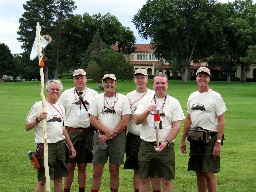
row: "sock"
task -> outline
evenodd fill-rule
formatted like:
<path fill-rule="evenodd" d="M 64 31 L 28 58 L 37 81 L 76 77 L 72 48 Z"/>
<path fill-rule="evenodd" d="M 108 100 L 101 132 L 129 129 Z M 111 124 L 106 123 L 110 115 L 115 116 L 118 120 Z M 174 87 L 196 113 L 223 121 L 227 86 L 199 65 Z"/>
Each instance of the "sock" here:
<path fill-rule="evenodd" d="M 85 188 L 83 187 L 79 187 L 79 192 L 85 192 Z"/>
<path fill-rule="evenodd" d="M 161 192 L 161 190 L 153 190 L 153 192 Z"/>
<path fill-rule="evenodd" d="M 118 192 L 118 188 L 110 188 L 111 192 Z"/>
<path fill-rule="evenodd" d="M 64 188 L 64 192 L 70 192 L 70 188 Z"/>

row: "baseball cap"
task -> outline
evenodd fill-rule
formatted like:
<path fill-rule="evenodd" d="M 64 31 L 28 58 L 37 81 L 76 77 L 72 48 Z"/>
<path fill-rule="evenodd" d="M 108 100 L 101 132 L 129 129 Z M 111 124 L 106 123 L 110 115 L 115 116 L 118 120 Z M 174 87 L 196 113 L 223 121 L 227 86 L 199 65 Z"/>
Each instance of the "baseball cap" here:
<path fill-rule="evenodd" d="M 210 76 L 211 75 L 210 70 L 206 67 L 201 67 L 197 70 L 196 75 L 198 75 L 198 74 L 203 72 L 208 74 Z"/>
<path fill-rule="evenodd" d="M 134 73 L 134 76 L 138 74 L 141 74 L 145 76 L 148 76 L 147 71 L 146 69 L 142 68 L 138 69 L 136 69 Z"/>
<path fill-rule="evenodd" d="M 113 74 L 105 74 L 102 79 L 103 81 L 107 78 L 109 78 L 115 81 L 116 81 L 116 76 Z"/>
<path fill-rule="evenodd" d="M 86 72 L 82 69 L 76 69 L 78 70 L 74 70 L 73 75 L 74 76 L 81 75 L 86 76 Z"/>

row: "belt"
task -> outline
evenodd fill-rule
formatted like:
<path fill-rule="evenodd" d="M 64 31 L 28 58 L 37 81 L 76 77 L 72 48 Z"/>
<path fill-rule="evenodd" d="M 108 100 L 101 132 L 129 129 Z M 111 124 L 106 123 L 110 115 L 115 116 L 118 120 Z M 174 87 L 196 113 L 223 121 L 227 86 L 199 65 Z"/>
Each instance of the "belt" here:
<path fill-rule="evenodd" d="M 66 130 L 72 132 L 88 132 L 92 130 L 88 127 L 86 128 L 80 128 L 82 127 L 77 128 L 69 127 L 65 127 Z"/>
<path fill-rule="evenodd" d="M 157 142 L 156 141 L 152 142 L 143 141 L 145 142 L 155 146 L 157 145 Z M 160 146 L 162 142 L 159 142 L 159 144 Z"/>
<path fill-rule="evenodd" d="M 219 132 L 215 132 L 209 131 L 210 136 L 213 137 Z"/>
<path fill-rule="evenodd" d="M 197 127 L 199 126 L 192 128 L 194 129 L 202 129 L 207 131 L 211 137 L 213 137 L 219 132 L 216 132 L 204 129 L 201 127 Z"/>

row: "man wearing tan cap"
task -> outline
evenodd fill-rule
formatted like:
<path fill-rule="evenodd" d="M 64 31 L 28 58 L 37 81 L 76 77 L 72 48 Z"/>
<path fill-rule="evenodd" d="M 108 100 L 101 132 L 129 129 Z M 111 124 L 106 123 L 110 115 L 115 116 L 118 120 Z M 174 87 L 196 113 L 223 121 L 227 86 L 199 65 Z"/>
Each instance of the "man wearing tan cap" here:
<path fill-rule="evenodd" d="M 134 170 L 133 181 L 134 192 L 139 192 L 140 177 L 139 176 L 139 167 L 138 156 L 139 148 L 141 144 L 142 139 L 141 141 L 140 135 L 141 125 L 136 125 L 135 123 L 134 116 L 134 112 L 136 111 L 139 101 L 145 96 L 150 95 L 154 95 L 154 91 L 147 88 L 148 78 L 147 70 L 142 68 L 143 69 L 136 69 L 134 73 L 134 81 L 136 86 L 135 90 L 127 94 L 127 97 L 129 101 L 132 112 L 132 117 L 131 115 L 130 121 L 127 127 L 127 131 L 128 131 L 127 135 L 126 152 L 126 161 L 124 165 L 124 169 L 132 169 Z M 153 191 L 154 192 L 160 192 L 160 180 L 155 178 L 152 178 L 151 180 Z"/>
<path fill-rule="evenodd" d="M 70 159 L 67 162 L 69 172 L 69 176 L 64 178 L 64 192 L 69 192 L 73 181 L 74 175 L 74 171 L 77 163 L 78 169 L 78 176 L 79 192 L 84 192 L 86 185 L 86 171 L 87 163 L 92 163 L 92 154 L 93 132 L 90 126 L 90 118 L 88 112 L 89 109 L 92 104 L 92 100 L 98 93 L 94 90 L 86 87 L 87 78 L 86 77 L 86 72 L 82 69 L 78 69 L 73 71 L 73 82 L 75 87 L 67 90 L 62 93 L 59 99 L 59 103 L 63 105 L 65 109 L 66 115 L 65 127 L 75 148 L 77 152 L 76 158 Z"/>
<path fill-rule="evenodd" d="M 197 183 L 198 191 L 210 191 L 214 192 L 218 191 L 216 178 L 214 174 L 220 171 L 220 161 L 221 147 L 224 130 L 224 115 L 226 108 L 224 101 L 220 94 L 209 88 L 208 84 L 210 81 L 210 70 L 206 67 L 200 67 L 196 73 L 196 81 L 198 86 L 198 90 L 194 92 L 189 96 L 187 104 L 187 109 L 188 113 L 184 125 L 184 129 L 181 142 L 181 152 L 185 154 L 186 152 L 186 144 L 185 139 L 189 140 L 190 144 L 190 156 L 188 164 L 188 171 L 192 170 L 196 172 L 197 179 Z M 200 133 L 205 133 L 203 138 Z"/>
<path fill-rule="evenodd" d="M 123 165 L 123 160 L 125 152 L 125 144 L 126 140 L 125 129 L 129 121 L 131 111 L 128 99 L 123 95 L 116 92 L 116 84 L 117 86 L 116 77 L 114 74 L 107 74 L 103 76 L 102 83 L 104 89 L 104 93 L 100 94 L 95 97 L 94 104 L 89 110 L 91 121 L 95 127 L 99 131 L 94 135 L 93 156 L 93 178 L 91 192 L 98 192 L 100 189 L 101 179 L 105 163 L 109 160 L 110 184 L 110 192 L 117 192 L 119 185 L 119 168 L 122 163 Z"/>

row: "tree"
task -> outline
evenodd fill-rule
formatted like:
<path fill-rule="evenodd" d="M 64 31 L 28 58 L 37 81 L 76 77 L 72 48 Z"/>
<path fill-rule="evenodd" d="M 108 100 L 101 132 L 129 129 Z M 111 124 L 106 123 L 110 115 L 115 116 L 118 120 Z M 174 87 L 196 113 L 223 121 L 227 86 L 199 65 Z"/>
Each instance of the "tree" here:
<path fill-rule="evenodd" d="M 241 81 L 246 81 L 246 71 L 252 63 L 253 60 L 250 60 L 251 56 L 250 52 L 256 43 L 256 5 L 250 0 L 244 0 L 246 1 L 238 0 L 234 1 L 236 2 L 226 4 L 226 13 L 228 13 L 228 21 L 225 26 L 224 30 L 226 36 L 227 48 L 225 53 L 228 57 L 228 61 L 232 62 L 232 66 L 241 66 Z"/>
<path fill-rule="evenodd" d="M 89 60 L 85 52 L 92 41 L 93 37 L 97 30 L 97 25 L 94 19 L 90 15 L 86 13 L 87 14 L 79 15 L 74 15 L 69 18 L 65 23 L 63 31 L 64 46 L 62 46 L 66 48 L 62 50 L 62 59 L 63 67 L 61 71 L 69 70 L 73 70 L 74 68 L 83 67 L 87 68 L 86 67 Z M 85 63 L 87 64 L 82 64 Z"/>
<path fill-rule="evenodd" d="M 56 58 L 54 72 L 54 77 L 57 78 L 59 69 L 61 64 L 61 60 L 60 62 L 61 56 L 61 51 L 65 49 L 65 46 L 63 46 L 64 42 L 63 38 L 64 36 L 63 34 L 64 24 L 67 20 L 67 19 L 71 17 L 71 14 L 76 8 L 75 4 L 74 6 L 74 1 L 66 0 L 56 0 L 56 4 L 55 6 L 59 8 L 57 9 L 56 10 L 56 19 L 54 27 L 55 28 L 54 31 L 55 32 L 53 38 L 55 39 L 55 43 L 53 45 L 55 51 L 56 49 Z"/>
<path fill-rule="evenodd" d="M 125 58 L 123 53 L 119 53 L 113 50 L 110 46 L 103 42 L 98 32 L 97 31 L 93 38 L 92 42 L 88 47 L 85 54 L 87 59 L 84 62 L 84 66 L 87 66 L 87 62 L 89 64 L 95 64 L 95 63 L 99 65 L 99 67 L 101 75 L 108 73 L 112 73 L 116 74 L 117 78 L 120 79 L 131 79 L 133 74 L 132 72 L 133 70 L 133 66 L 125 61 Z M 94 77 L 94 80 L 98 81 L 98 79 Z M 89 69 L 92 68 L 91 65 Z M 95 74 L 95 72 L 92 73 Z"/>
<path fill-rule="evenodd" d="M 53 36 L 53 41 L 50 47 L 48 44 L 47 49 L 50 51 L 47 51 L 47 57 L 49 62 L 54 63 L 53 60 L 57 61 L 57 66 L 50 65 L 53 71 L 58 69 L 56 69 L 59 63 L 59 54 L 53 50 L 60 50 L 61 41 L 64 41 L 61 37 L 61 33 L 62 25 L 65 19 L 70 16 L 70 13 L 76 8 L 74 5 L 74 1 L 70 0 L 51 0 L 37 1 L 29 0 L 23 6 L 25 11 L 22 16 L 19 20 L 20 24 L 19 29 L 17 33 L 19 36 L 18 40 L 23 43 L 22 47 L 27 54 L 24 54 L 24 56 L 27 56 L 26 60 L 28 65 L 32 65 L 37 66 L 38 62 L 36 61 L 31 62 L 28 57 L 32 47 L 33 43 L 35 39 L 36 29 L 36 23 L 39 22 L 42 29 L 41 34 L 48 34 Z M 48 68 L 46 65 L 45 70 L 45 76 L 47 81 L 48 75 Z M 37 67 L 34 71 L 36 72 Z M 57 72 L 55 71 L 55 75 Z"/>
<path fill-rule="evenodd" d="M 86 69 L 87 64 L 90 60 L 94 60 L 95 62 L 99 62 L 98 58 L 97 57 L 100 51 L 101 50 L 106 48 L 110 48 L 109 47 L 105 42 L 103 42 L 100 36 L 99 32 L 96 32 L 93 37 L 92 41 L 85 52 L 85 58 L 83 62 L 83 65 Z"/>
<path fill-rule="evenodd" d="M 0 79 L 2 79 L 2 76 L 5 75 L 13 75 L 13 73 L 15 70 L 14 64 L 13 61 L 13 55 L 12 55 L 10 50 L 8 46 L 6 44 L 2 43 L 0 43 Z"/>
<path fill-rule="evenodd" d="M 104 73 L 104 74 L 109 73 L 117 74 L 116 75 L 116 77 L 119 79 L 123 80 L 128 79 L 132 79 L 133 75 L 133 65 L 130 64 L 125 61 L 125 58 L 123 53 L 119 53 L 110 48 L 108 49 L 102 49 L 97 56 L 97 58 L 98 62 L 102 69 Z"/>
<path fill-rule="evenodd" d="M 178 65 L 184 82 L 188 81 L 187 80 L 191 60 L 195 59 L 208 57 L 214 44 L 213 40 L 219 28 L 216 24 L 216 15 L 217 13 L 214 6 L 215 0 L 175 0 L 171 1 L 165 0 L 149 0 L 139 11 L 134 17 L 133 21 L 140 34 L 145 38 L 151 38 L 156 49 L 155 53 L 158 58 L 163 58 L 173 65 Z"/>
<path fill-rule="evenodd" d="M 99 64 L 94 61 L 90 61 L 88 64 L 87 68 L 86 69 L 87 75 L 88 73 L 87 78 L 92 79 L 96 81 L 98 83 L 100 82 L 104 74 L 103 73 L 102 69 Z"/>
<path fill-rule="evenodd" d="M 116 42 L 118 46 L 118 52 L 121 52 L 125 54 L 130 54 L 135 51 L 134 45 L 135 41 L 135 38 L 133 33 L 129 28 L 121 27 L 121 30 L 120 35 L 118 39 L 118 42 Z"/>

